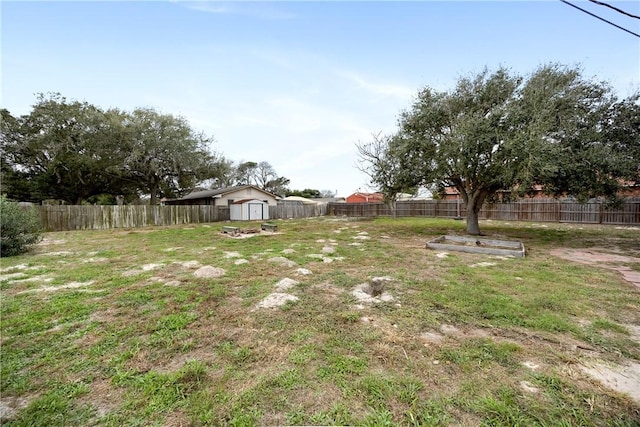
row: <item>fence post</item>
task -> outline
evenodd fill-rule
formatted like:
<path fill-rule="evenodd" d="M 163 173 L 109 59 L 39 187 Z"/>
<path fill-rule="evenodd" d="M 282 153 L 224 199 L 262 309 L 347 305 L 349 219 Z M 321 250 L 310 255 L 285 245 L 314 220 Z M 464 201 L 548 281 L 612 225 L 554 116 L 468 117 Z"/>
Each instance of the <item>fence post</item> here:
<path fill-rule="evenodd" d="M 603 201 L 598 200 L 599 205 L 598 214 L 598 223 L 601 224 L 602 224 L 603 220 L 603 216 L 604 204 L 601 202 Z"/>

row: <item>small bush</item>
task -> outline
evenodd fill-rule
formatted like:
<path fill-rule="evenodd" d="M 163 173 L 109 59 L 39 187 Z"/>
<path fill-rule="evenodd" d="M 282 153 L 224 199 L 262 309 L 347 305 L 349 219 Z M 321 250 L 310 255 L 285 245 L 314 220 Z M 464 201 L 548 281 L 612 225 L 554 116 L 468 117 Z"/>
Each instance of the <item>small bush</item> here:
<path fill-rule="evenodd" d="M 29 246 L 38 242 L 42 236 L 40 221 L 36 209 L 23 207 L 9 200 L 4 196 L 0 194 L 0 256 L 4 257 L 17 255 L 28 251 Z"/>

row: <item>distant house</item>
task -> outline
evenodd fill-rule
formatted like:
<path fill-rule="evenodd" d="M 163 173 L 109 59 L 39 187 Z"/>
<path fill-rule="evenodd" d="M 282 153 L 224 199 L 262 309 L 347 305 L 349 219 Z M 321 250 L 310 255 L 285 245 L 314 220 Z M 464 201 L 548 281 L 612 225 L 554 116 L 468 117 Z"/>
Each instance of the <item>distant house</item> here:
<path fill-rule="evenodd" d="M 269 206 L 277 206 L 277 196 L 251 185 L 245 185 L 241 186 L 231 187 L 211 190 L 195 191 L 180 198 L 172 199 L 164 199 L 162 204 L 169 205 L 204 205 L 230 207 L 230 220 L 256 220 L 269 219 Z"/>
<path fill-rule="evenodd" d="M 640 197 L 640 183 L 632 181 L 619 181 L 622 187 L 618 193 L 619 196 L 624 197 Z M 528 194 L 522 197 L 528 199 L 536 199 L 549 198 L 553 196 L 545 194 L 543 185 L 535 184 L 532 191 Z M 444 200 L 454 200 L 461 199 L 461 196 L 458 191 L 454 186 L 446 186 L 444 189 Z M 498 200 L 503 200 L 510 191 L 508 190 L 499 190 L 496 194 Z"/>
<path fill-rule="evenodd" d="M 443 200 L 461 200 L 462 198 L 458 190 L 453 186 L 445 186 L 444 191 Z M 549 197 L 544 194 L 542 185 L 535 184 L 533 190 L 529 195 L 525 196 L 525 198 L 545 198 Z M 495 195 L 497 200 L 504 200 L 511 190 L 498 190 Z"/>
<path fill-rule="evenodd" d="M 356 192 L 347 197 L 346 200 L 347 203 L 357 203 L 378 202 L 383 202 L 383 193 L 368 193 Z"/>
<path fill-rule="evenodd" d="M 623 183 L 623 187 L 620 193 L 621 197 L 640 197 L 640 182 L 634 181 L 624 181 Z"/>
<path fill-rule="evenodd" d="M 317 205 L 319 202 L 313 199 L 306 198 L 298 196 L 288 196 L 284 198 L 280 201 L 287 203 L 301 203 L 305 205 Z"/>
<path fill-rule="evenodd" d="M 344 197 L 333 197 L 329 198 L 315 198 L 311 200 L 317 201 L 317 202 L 322 204 L 331 203 L 345 203 L 346 201 Z"/>

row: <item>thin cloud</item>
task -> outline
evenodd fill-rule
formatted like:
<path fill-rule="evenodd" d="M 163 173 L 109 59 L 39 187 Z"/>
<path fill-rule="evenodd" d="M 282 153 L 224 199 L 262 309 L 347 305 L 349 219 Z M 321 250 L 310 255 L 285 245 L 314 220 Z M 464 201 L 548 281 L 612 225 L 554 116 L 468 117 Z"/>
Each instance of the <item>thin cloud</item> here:
<path fill-rule="evenodd" d="M 246 16 L 251 17 L 268 20 L 290 20 L 296 18 L 295 14 L 277 9 L 270 5 L 264 3 L 254 2 L 250 3 L 240 2 L 199 1 L 187 1 L 173 0 L 173 2 L 180 5 L 196 11 L 214 14 L 220 14 Z"/>
<path fill-rule="evenodd" d="M 388 96 L 405 99 L 409 99 L 416 91 L 415 89 L 401 84 L 385 83 L 374 83 L 357 73 L 350 71 L 337 71 L 336 73 L 339 77 L 343 78 L 356 85 L 362 89 L 374 95 L 383 96 Z"/>

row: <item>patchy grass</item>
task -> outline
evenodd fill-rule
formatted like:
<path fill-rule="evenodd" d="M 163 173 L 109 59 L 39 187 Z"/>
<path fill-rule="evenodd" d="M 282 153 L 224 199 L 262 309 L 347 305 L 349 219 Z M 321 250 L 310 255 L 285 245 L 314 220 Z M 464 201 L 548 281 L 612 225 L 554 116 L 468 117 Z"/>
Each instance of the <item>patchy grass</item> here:
<path fill-rule="evenodd" d="M 446 257 L 425 248 L 426 241 L 442 234 L 464 234 L 464 223 L 433 219 L 384 219 L 355 221 L 324 219 L 279 221 L 279 232 L 237 240 L 219 232 L 221 225 L 52 233 L 32 253 L 3 260 L 0 276 L 1 332 L 0 392 L 4 425 L 231 425 L 323 425 L 494 426 L 537 425 L 636 426 L 640 417 L 639 404 L 591 379 L 578 367 L 593 360 L 619 364 L 640 360 L 640 344 L 630 328 L 640 326 L 640 291 L 614 270 L 566 261 L 548 254 L 554 247 L 591 248 L 631 257 L 640 256 L 640 231 L 613 227 L 489 222 L 481 224 L 490 237 L 523 241 L 528 252 L 525 259 L 504 259 L 478 254 L 449 253 Z M 355 287 L 378 275 L 392 278 L 385 290 L 393 299 L 376 303 L 359 302 L 352 293 Z M 285 276 L 300 283 L 285 291 L 300 298 L 276 309 L 255 308 Z M 227 274 L 217 278 L 195 277 L 194 272 L 201 266 L 221 267 Z M 270 259 L 278 257 L 294 262 L 288 265 Z M 301 275 L 297 268 L 312 270 L 313 274 Z"/>

